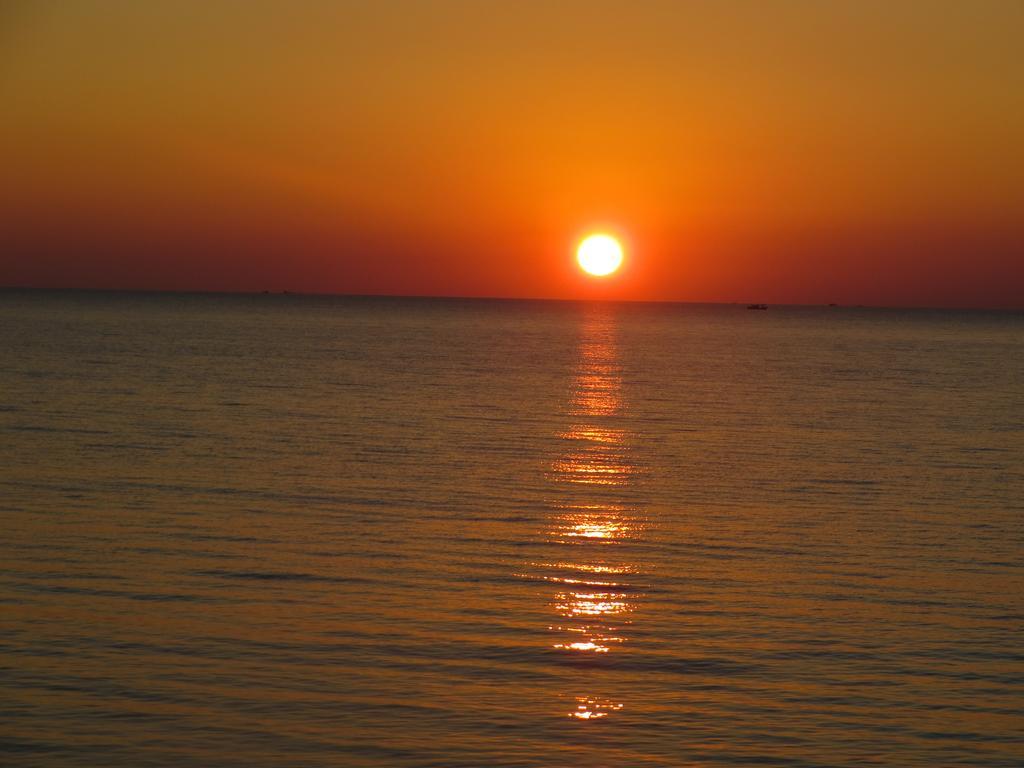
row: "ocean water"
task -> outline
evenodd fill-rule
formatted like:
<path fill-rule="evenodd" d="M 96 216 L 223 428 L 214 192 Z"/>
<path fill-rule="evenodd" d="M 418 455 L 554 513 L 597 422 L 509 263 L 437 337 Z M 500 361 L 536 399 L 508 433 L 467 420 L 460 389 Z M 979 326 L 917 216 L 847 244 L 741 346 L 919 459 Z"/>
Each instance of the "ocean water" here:
<path fill-rule="evenodd" d="M 244 296 L 8 292 L 0 296 L 0 763 L 19 766 L 957 766 L 1022 766 L 1024 760 L 1024 315 L 1007 313 L 719 306 Z"/>

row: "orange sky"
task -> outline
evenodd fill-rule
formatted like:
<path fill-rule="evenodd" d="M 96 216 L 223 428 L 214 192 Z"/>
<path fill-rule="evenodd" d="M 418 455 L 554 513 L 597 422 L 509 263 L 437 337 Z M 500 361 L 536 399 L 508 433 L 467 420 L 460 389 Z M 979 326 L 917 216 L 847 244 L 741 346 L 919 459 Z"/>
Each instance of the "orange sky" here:
<path fill-rule="evenodd" d="M 1024 55 L 1024 4 L 1017 2 L 507 2 L 89 2 L 45 4 L 14 1 L 0 11 L 0 285 L 544 297 L 1024 307 Z M 618 232 L 629 246 L 626 266 L 616 278 L 599 282 L 581 275 L 572 258 L 577 238 L 596 227 Z"/>

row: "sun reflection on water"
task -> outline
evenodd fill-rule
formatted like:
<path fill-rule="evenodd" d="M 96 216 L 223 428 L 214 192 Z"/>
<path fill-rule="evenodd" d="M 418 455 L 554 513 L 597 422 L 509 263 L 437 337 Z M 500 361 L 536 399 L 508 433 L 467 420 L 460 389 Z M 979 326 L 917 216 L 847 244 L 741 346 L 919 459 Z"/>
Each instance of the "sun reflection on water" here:
<path fill-rule="evenodd" d="M 556 521 L 556 527 L 548 533 L 557 541 L 561 540 L 579 538 L 602 540 L 606 543 L 610 543 L 627 538 L 633 538 L 637 533 L 637 526 L 625 508 L 617 505 L 571 505 L 559 508 L 565 510 Z"/>
<path fill-rule="evenodd" d="M 595 310 L 585 319 L 578 348 L 578 361 L 567 408 L 570 425 L 556 434 L 564 447 L 550 465 L 549 480 L 558 500 L 551 503 L 552 515 L 546 534 L 547 543 L 565 546 L 565 558 L 529 565 L 551 571 L 538 577 L 554 587 L 547 604 L 560 619 L 548 628 L 557 635 L 552 644 L 554 650 L 578 659 L 613 659 L 628 644 L 629 631 L 639 594 L 632 581 L 640 572 L 624 545 L 641 537 L 643 529 L 641 513 L 626 497 L 625 491 L 637 481 L 638 469 L 631 455 L 633 438 L 620 420 L 626 408 L 617 345 L 615 319 L 609 312 Z M 570 717 L 576 720 L 602 719 L 622 709 L 623 703 L 605 696 L 574 696 Z"/>
<path fill-rule="evenodd" d="M 575 709 L 568 714 L 569 717 L 585 720 L 601 718 L 605 717 L 612 713 L 622 709 L 623 705 L 608 699 L 601 699 L 586 697 L 575 697 L 576 704 Z"/>

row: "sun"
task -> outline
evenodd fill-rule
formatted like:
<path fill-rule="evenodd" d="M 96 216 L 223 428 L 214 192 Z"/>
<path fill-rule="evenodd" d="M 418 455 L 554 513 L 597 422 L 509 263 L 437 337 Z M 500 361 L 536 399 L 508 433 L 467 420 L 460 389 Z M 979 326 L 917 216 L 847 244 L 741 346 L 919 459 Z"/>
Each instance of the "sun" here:
<path fill-rule="evenodd" d="M 602 277 L 610 275 L 618 270 L 623 260 L 623 251 L 619 242 L 612 236 L 605 234 L 592 234 L 584 239 L 578 247 L 576 255 L 577 261 L 582 269 L 590 275 Z"/>

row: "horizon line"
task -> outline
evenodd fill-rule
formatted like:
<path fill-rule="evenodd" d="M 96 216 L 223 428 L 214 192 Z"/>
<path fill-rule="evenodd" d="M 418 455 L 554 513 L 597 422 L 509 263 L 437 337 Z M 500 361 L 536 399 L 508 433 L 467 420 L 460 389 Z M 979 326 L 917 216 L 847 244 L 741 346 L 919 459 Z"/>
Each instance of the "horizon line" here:
<path fill-rule="evenodd" d="M 740 306 L 758 303 L 776 307 L 940 311 L 993 312 L 1023 313 L 1024 306 L 991 306 L 896 305 L 882 304 L 816 303 L 767 302 L 750 300 L 699 301 L 676 299 L 630 299 L 482 296 L 431 294 L 355 293 L 320 291 L 228 289 L 118 288 L 82 287 L 46 287 L 23 285 L 0 285 L 0 292 L 16 292 L 87 293 L 230 296 L 270 296 L 385 299 L 408 299 L 448 301 L 535 302 L 549 303 L 675 305 L 714 306 Z"/>

